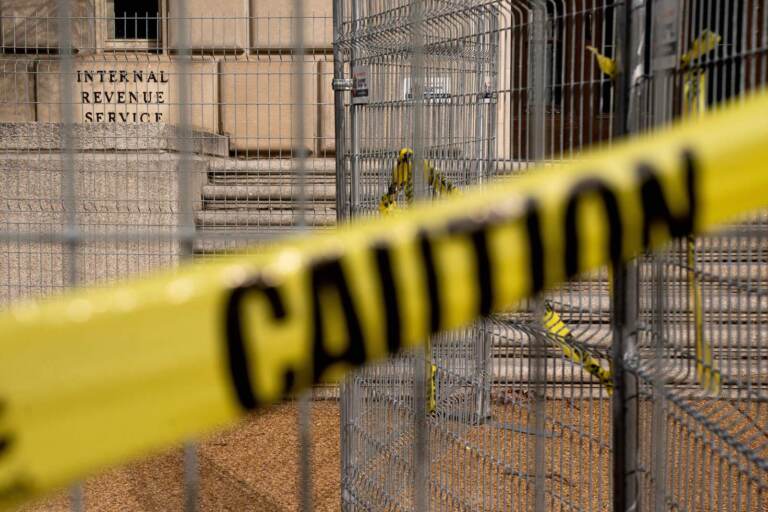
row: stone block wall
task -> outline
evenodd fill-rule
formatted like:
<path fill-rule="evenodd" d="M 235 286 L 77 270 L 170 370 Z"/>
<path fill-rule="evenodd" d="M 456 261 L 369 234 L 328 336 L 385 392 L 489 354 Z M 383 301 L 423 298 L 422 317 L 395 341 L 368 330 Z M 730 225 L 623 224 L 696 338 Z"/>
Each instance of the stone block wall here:
<path fill-rule="evenodd" d="M 264 50 L 279 50 L 293 47 L 294 41 L 294 19 L 296 15 L 292 1 L 276 1 L 250 0 L 252 18 L 250 24 L 251 48 L 257 51 Z M 303 0 L 304 31 L 303 40 L 305 48 L 326 51 L 330 50 L 332 45 L 332 2 L 328 0 Z"/>
<path fill-rule="evenodd" d="M 222 131 L 230 136 L 231 147 L 237 150 L 265 151 L 273 154 L 289 151 L 293 148 L 302 147 L 312 151 L 318 110 L 316 85 L 317 65 L 313 62 L 302 62 L 299 68 L 304 81 L 304 107 L 300 117 L 305 124 L 306 139 L 298 142 L 292 138 L 297 110 L 294 74 L 297 68 L 291 61 L 258 61 L 222 62 L 220 71 L 221 93 Z"/>
<path fill-rule="evenodd" d="M 73 0 L 72 39 L 75 55 L 72 76 L 63 77 L 57 50 L 57 21 L 56 0 L 0 0 L 0 21 L 3 51 L 0 55 L 0 122 L 29 122 L 56 123 L 62 121 L 62 104 L 71 103 L 76 123 L 179 124 L 181 117 L 181 72 L 178 55 L 182 27 L 186 27 L 186 43 L 193 53 L 186 75 L 187 98 L 184 103 L 191 128 L 230 137 L 231 151 L 239 156 L 286 156 L 289 150 L 301 146 L 315 155 L 327 155 L 334 150 L 333 95 L 330 86 L 332 71 L 332 0 L 307 0 L 304 12 L 306 54 L 296 58 L 292 51 L 295 16 L 291 2 L 272 0 L 232 0 L 204 1 L 160 0 L 159 39 L 138 41 L 110 39 L 110 0 Z M 293 91 L 294 60 L 300 58 L 304 86 L 304 141 L 294 141 L 292 134 L 295 110 Z M 66 77 L 72 86 L 71 97 L 66 99 L 63 86 Z M 184 23 L 178 17 L 183 9 Z"/>
<path fill-rule="evenodd" d="M 0 0 L 0 18 L 2 19 L 0 31 L 2 47 L 6 49 L 21 49 L 35 51 L 54 49 L 58 47 L 58 9 L 56 0 Z M 70 5 L 71 12 L 70 37 L 72 48 L 88 50 L 96 45 L 96 3 L 101 0 L 71 0 Z"/>
<path fill-rule="evenodd" d="M 101 123 L 76 128 L 73 158 L 75 189 L 77 202 L 74 214 L 78 228 L 86 240 L 76 248 L 76 268 L 80 284 L 99 284 L 131 275 L 145 274 L 159 268 L 172 266 L 180 257 L 180 243 L 169 241 L 169 236 L 180 227 L 183 210 L 200 210 L 200 195 L 187 205 L 179 204 L 180 142 L 184 135 L 170 125 L 124 125 L 117 127 Z M 0 123 L 0 220 L 0 228 L 4 234 L 64 234 L 66 228 L 67 206 L 62 196 L 64 185 L 64 163 L 61 152 L 61 125 L 50 123 Z M 0 241 L 0 306 L 21 298 L 47 295 L 65 290 L 69 253 L 66 246 L 58 241 L 36 242 L 21 238 L 17 241 Z M 227 155 L 227 146 L 223 137 L 192 131 L 190 147 L 195 154 L 186 163 L 183 170 L 192 190 L 202 190 L 210 157 Z M 87 237 L 101 233 L 124 233 L 132 238 L 123 241 L 101 241 Z M 149 233 L 165 234 L 165 238 L 152 238 Z"/>
<path fill-rule="evenodd" d="M 214 59 L 207 57 L 197 58 L 187 66 L 185 80 L 182 80 L 180 65 L 168 56 L 153 56 L 149 59 L 135 54 L 122 55 L 105 54 L 76 56 L 71 77 L 73 114 L 77 123 L 97 123 L 178 124 L 180 120 L 180 88 L 184 82 L 187 88 L 188 122 L 195 129 L 216 133 L 219 127 L 218 64 Z M 63 78 L 59 60 L 42 60 L 37 63 L 36 75 L 37 85 L 36 120 L 42 122 L 61 122 L 61 105 L 65 100 L 62 89 Z"/>
<path fill-rule="evenodd" d="M 248 0 L 225 1 L 195 0 L 168 0 L 168 45 L 172 50 L 180 47 L 182 25 L 186 24 L 187 39 L 186 43 L 189 48 L 197 50 L 238 51 L 243 51 L 249 48 L 249 40 L 250 26 Z M 183 7 L 186 22 L 182 23 L 180 11 Z"/>
<path fill-rule="evenodd" d="M 35 98 L 36 64 L 34 60 L 25 56 L 17 56 L 13 55 L 6 58 L 0 58 L 0 121 L 7 122 L 26 122 L 35 120 Z"/>

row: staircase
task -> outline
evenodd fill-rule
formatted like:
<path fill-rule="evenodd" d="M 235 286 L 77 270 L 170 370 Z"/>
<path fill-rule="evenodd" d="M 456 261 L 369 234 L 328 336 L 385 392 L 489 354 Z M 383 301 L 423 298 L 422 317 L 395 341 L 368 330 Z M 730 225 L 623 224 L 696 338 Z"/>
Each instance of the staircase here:
<path fill-rule="evenodd" d="M 196 214 L 196 226 L 200 236 L 195 245 L 195 253 L 199 255 L 219 254 L 244 247 L 257 242 L 270 240 L 294 231 L 299 220 L 299 187 L 296 161 L 289 159 L 267 159 L 245 160 L 230 158 L 211 159 L 207 175 L 207 180 L 202 189 L 202 208 Z M 311 158 L 306 161 L 306 205 L 304 211 L 306 228 L 326 228 L 336 224 L 336 197 L 335 160 L 331 158 Z"/>

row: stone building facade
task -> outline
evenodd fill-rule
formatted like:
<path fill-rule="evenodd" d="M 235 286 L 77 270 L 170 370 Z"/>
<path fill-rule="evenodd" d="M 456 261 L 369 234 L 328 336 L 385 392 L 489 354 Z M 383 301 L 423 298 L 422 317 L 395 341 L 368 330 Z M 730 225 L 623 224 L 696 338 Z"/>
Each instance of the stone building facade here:
<path fill-rule="evenodd" d="M 333 93 L 332 0 L 303 0 L 304 54 L 293 52 L 295 14 L 290 0 L 70 0 L 68 17 L 57 11 L 57 0 L 0 0 L 0 166 L 0 230 L 8 232 L 65 231 L 66 210 L 75 208 L 83 232 L 134 231 L 134 242 L 117 247 L 80 244 L 80 280 L 87 282 L 144 271 L 176 260 L 181 245 L 152 246 L 136 242 L 136 232 L 165 231 L 165 239 L 192 216 L 198 239 L 194 251 L 203 255 L 239 245 L 203 239 L 202 235 L 240 233 L 239 241 L 267 238 L 289 229 L 303 216 L 308 226 L 325 226 L 335 223 L 335 151 Z M 548 16 L 545 58 L 551 80 L 547 88 L 544 122 L 545 157 L 556 159 L 608 137 L 612 127 L 612 81 L 601 74 L 587 48 L 591 44 L 606 54 L 612 51 L 612 10 L 589 0 L 561 0 Z M 532 158 L 529 128 L 528 17 L 515 11 L 499 13 L 492 83 L 495 155 L 501 169 L 513 170 Z M 18 245 L 0 251 L 0 267 L 17 269 L 0 276 L 0 302 L 63 285 L 68 253 L 62 244 Z M 451 123 L 428 123 L 424 137 L 433 137 L 435 130 L 468 140 L 473 119 L 461 105 L 475 98 L 475 85 L 468 86 L 461 68 L 438 59 L 431 64 L 467 87 L 457 98 Z M 391 158 L 407 135 L 392 122 L 387 139 L 372 129 L 362 148 L 377 155 L 376 182 L 367 192 L 372 198 L 386 190 Z M 61 159 L 63 114 L 68 111 L 77 128 L 73 159 L 78 203 L 74 207 L 63 202 L 65 159 Z M 299 146 L 310 152 L 306 212 L 297 212 L 298 178 L 290 158 Z M 64 73 L 58 32 L 64 31 L 73 56 L 72 69 Z M 391 75 L 385 84 L 401 104 L 407 81 Z M 179 204 L 178 176 L 186 176 L 192 185 L 189 204 Z M 294 88 L 297 69 L 303 78 L 303 110 L 298 114 Z M 194 132 L 190 142 L 176 129 L 184 116 Z M 302 124 L 303 140 L 293 139 L 297 118 Z M 192 56 L 183 66 L 178 51 L 186 47 Z M 194 156 L 185 162 L 180 150 L 193 149 Z"/>
<path fill-rule="evenodd" d="M 290 158 L 297 146 L 309 150 L 309 226 L 328 225 L 335 221 L 331 0 L 306 0 L 304 12 L 304 55 L 296 56 L 292 49 L 295 14 L 288 0 L 71 0 L 69 16 L 57 11 L 57 0 L 0 0 L 0 234 L 0 306 L 21 298 L 51 294 L 72 284 L 72 267 L 77 284 L 92 284 L 172 265 L 189 250 L 177 239 L 192 219 L 196 235 L 193 250 L 197 255 L 217 254 L 290 229 L 297 222 L 297 175 Z M 303 141 L 293 139 L 295 117 L 294 78 L 297 60 L 304 82 Z M 75 124 L 69 162 L 65 157 L 62 125 L 66 111 Z M 65 29 L 73 57 L 68 77 L 63 67 L 59 32 Z M 73 217 L 82 240 L 74 247 L 60 241 Z M 67 203 L 66 175 L 74 176 L 75 201 Z M 184 47 L 192 54 L 187 64 L 180 64 L 179 49 Z M 189 186 L 186 202 L 178 184 L 183 182 Z M 192 132 L 179 131 L 183 115 Z M 113 239 L 124 232 L 125 240 Z"/>
<path fill-rule="evenodd" d="M 61 104 L 71 102 L 76 123 L 149 123 L 178 124 L 180 117 L 180 69 L 177 56 L 181 44 L 192 50 L 192 63 L 186 67 L 188 120 L 194 129 L 228 137 L 232 153 L 269 155 L 283 153 L 297 145 L 290 137 L 293 119 L 293 21 L 292 2 L 255 0 L 185 1 L 180 0 L 132 1 L 110 0 L 73 0 L 68 36 L 75 56 L 71 80 L 71 98 L 65 98 L 58 51 L 59 14 L 54 0 L 1 0 L 0 122 L 61 122 Z M 333 152 L 333 114 L 330 84 L 332 69 L 332 41 L 331 0 L 308 0 L 304 9 L 306 55 L 302 57 L 306 110 L 302 114 L 306 138 L 301 145 L 315 155 Z"/>

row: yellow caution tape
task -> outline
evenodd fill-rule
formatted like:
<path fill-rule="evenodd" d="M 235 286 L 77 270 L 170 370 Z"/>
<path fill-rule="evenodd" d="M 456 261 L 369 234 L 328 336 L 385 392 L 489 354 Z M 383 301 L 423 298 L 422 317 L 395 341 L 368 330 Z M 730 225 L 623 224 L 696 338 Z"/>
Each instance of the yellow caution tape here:
<path fill-rule="evenodd" d="M 392 178 L 387 191 L 380 199 L 379 206 L 379 212 L 384 215 L 388 215 L 397 210 L 397 196 L 404 190 L 407 203 L 413 203 L 413 182 L 412 171 L 413 149 L 405 147 L 399 151 L 397 160 L 392 172 Z M 423 160 L 423 172 L 433 196 L 439 197 L 445 194 L 451 194 L 459 191 L 451 182 L 427 160 Z"/>
<path fill-rule="evenodd" d="M 436 383 L 437 366 L 433 363 L 429 363 L 428 368 L 429 372 L 427 402 L 427 410 L 428 414 L 434 414 L 437 408 Z"/>
<path fill-rule="evenodd" d="M 613 79 L 617 76 L 617 68 L 615 60 L 608 57 L 599 52 L 596 47 L 590 46 L 586 46 L 585 48 L 592 53 L 596 58 L 599 67 L 602 72 L 608 76 Z"/>
<path fill-rule="evenodd" d="M 562 320 L 559 314 L 554 310 L 549 302 L 545 302 L 545 311 L 542 320 L 544 327 L 550 335 L 550 339 L 554 340 L 566 358 L 576 364 L 584 368 L 587 372 L 595 377 L 601 384 L 605 386 L 609 396 L 613 392 L 613 379 L 611 369 L 603 367 L 599 359 L 585 348 L 577 346 L 572 332 Z"/>
<path fill-rule="evenodd" d="M 722 39 L 720 35 L 707 29 L 704 29 L 698 38 L 693 41 L 689 50 L 681 56 L 681 62 L 684 68 L 686 67 L 693 61 L 700 58 L 707 53 L 713 50 Z"/>
<path fill-rule="evenodd" d="M 98 470 L 234 422 L 247 411 L 269 404 L 319 381 L 337 381 L 349 368 L 381 359 L 404 348 L 420 347 L 431 334 L 468 325 L 481 316 L 510 309 L 523 300 L 584 271 L 658 247 L 671 238 L 704 231 L 768 204 L 768 96 L 762 94 L 676 127 L 584 156 L 580 161 L 507 180 L 435 203 L 417 205 L 397 216 L 364 220 L 332 232 L 313 234 L 277 245 L 258 254 L 189 265 L 148 278 L 103 289 L 77 291 L 44 301 L 21 303 L 0 315 L 0 508 L 10 506 Z"/>
<path fill-rule="evenodd" d="M 703 325 L 703 310 L 701 288 L 696 272 L 696 253 L 694 237 L 690 236 L 686 239 L 687 247 L 687 271 L 689 286 L 689 296 L 692 312 L 694 332 L 696 368 L 697 381 L 704 390 L 715 394 L 720 393 L 720 372 L 716 368 L 713 358 L 712 347 L 708 340 L 704 340 Z"/>

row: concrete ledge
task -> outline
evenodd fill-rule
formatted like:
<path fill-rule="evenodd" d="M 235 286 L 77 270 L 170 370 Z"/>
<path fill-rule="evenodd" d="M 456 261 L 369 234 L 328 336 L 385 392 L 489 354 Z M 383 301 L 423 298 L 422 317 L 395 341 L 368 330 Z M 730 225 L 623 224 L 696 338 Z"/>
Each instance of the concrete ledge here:
<path fill-rule="evenodd" d="M 185 138 L 189 150 L 199 155 L 227 156 L 229 149 L 227 137 L 203 131 L 185 131 L 173 125 L 153 124 L 90 123 L 73 125 L 74 151 L 161 151 L 180 152 L 184 147 Z M 23 150 L 62 150 L 61 123 L 27 123 L 0 123 L 0 151 Z"/>
<path fill-rule="evenodd" d="M 215 159 L 211 160 L 210 171 L 214 173 L 235 173 L 276 174 L 284 175 L 296 173 L 297 160 L 286 158 L 272 158 L 270 159 Z M 335 176 L 335 168 L 336 164 L 334 159 L 326 158 L 310 158 L 306 160 L 305 172 L 312 174 L 327 174 Z"/>
<path fill-rule="evenodd" d="M 180 153 L 168 151 L 167 137 L 160 137 L 154 145 L 155 151 L 120 152 L 112 150 L 74 153 L 76 206 L 75 215 L 78 227 L 84 233 L 123 233 L 135 235 L 150 232 L 175 233 L 179 227 L 182 209 L 178 199 L 178 181 L 181 162 Z M 0 152 L 0 229 L 4 234 L 23 233 L 63 233 L 66 221 L 66 206 L 62 200 L 63 177 L 61 152 L 42 152 L 29 150 Z M 0 305 L 23 297 L 47 295 L 63 290 L 68 262 L 68 252 L 62 243 L 33 243 L 21 241 L 0 243 L 0 268 L 9 272 L 0 289 Z M 145 242 L 142 238 L 121 242 L 85 242 L 77 248 L 77 268 L 82 284 L 98 283 L 174 265 L 180 256 L 180 243 L 153 239 L 148 234 Z M 196 210 L 201 208 L 200 193 L 206 174 L 208 157 L 194 155 L 184 162 L 184 175 L 190 180 L 194 203 L 188 206 Z M 42 135 L 51 148 L 60 146 L 58 127 L 49 125 Z M 86 145 L 90 149 L 99 148 L 98 141 L 91 140 Z M 0 141 L 7 145 L 8 137 L 0 135 Z M 34 140 L 27 131 L 29 141 Z"/>

